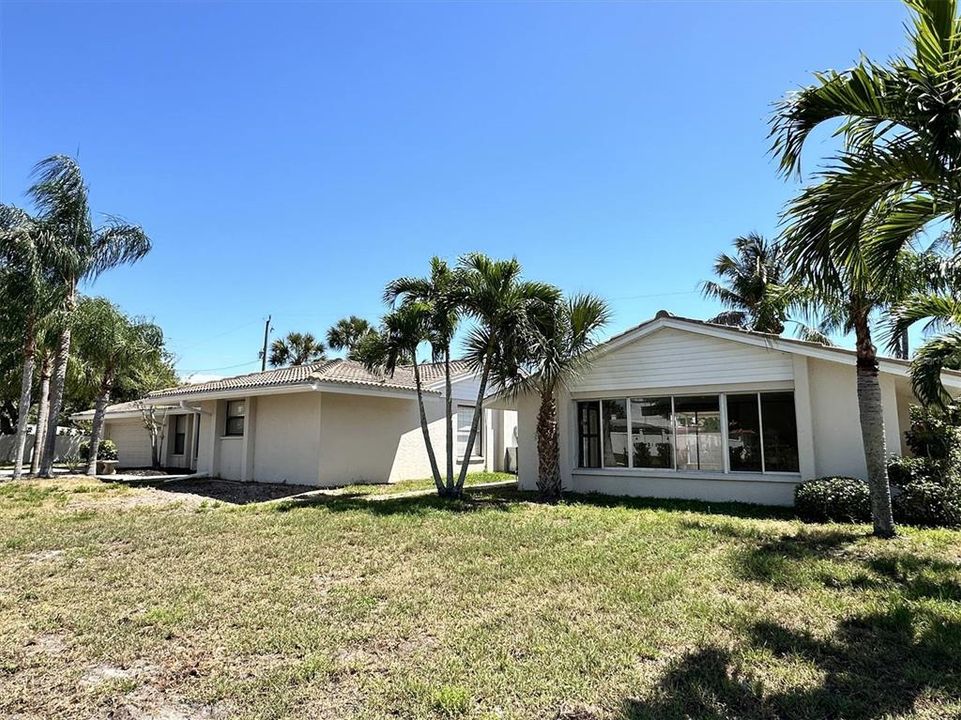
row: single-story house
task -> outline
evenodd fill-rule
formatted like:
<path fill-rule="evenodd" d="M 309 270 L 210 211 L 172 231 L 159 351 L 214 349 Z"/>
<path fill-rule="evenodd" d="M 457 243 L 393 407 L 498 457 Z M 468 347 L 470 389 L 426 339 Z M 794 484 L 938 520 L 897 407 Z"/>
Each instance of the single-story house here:
<path fill-rule="evenodd" d="M 564 488 L 570 491 L 720 501 L 733 500 L 769 504 L 792 504 L 794 487 L 803 480 L 828 475 L 867 477 L 856 392 L 855 352 L 849 350 L 683 318 L 661 311 L 655 318 L 630 329 L 594 349 L 593 363 L 563 390 L 558 400 L 561 475 Z M 879 363 L 886 442 L 890 454 L 907 454 L 904 435 L 909 426 L 909 406 L 915 403 L 907 361 L 882 358 Z M 518 474 L 521 490 L 536 490 L 538 464 L 536 430 L 539 399 L 531 394 L 511 400 L 494 394 L 484 406 L 518 411 Z M 944 372 L 944 382 L 951 394 L 961 393 L 961 372 Z"/>
<path fill-rule="evenodd" d="M 161 455 L 164 466 L 231 480 L 334 486 L 362 482 L 379 483 L 431 477 L 430 466 L 423 439 L 412 367 L 401 367 L 391 376 L 368 371 L 362 364 L 342 358 L 300 366 L 294 366 L 161 390 L 150 394 L 143 402 L 156 408 L 156 415 L 164 420 L 165 434 Z M 511 410 L 487 409 L 484 414 L 470 462 L 471 470 L 511 470 L 516 456 L 516 414 Z M 122 403 L 107 408 L 105 436 L 117 443 L 119 468 L 150 466 L 150 441 L 138 403 Z M 462 360 L 451 363 L 455 440 L 459 462 L 464 450 L 475 407 L 479 379 Z M 420 365 L 429 430 L 442 473 L 445 467 L 444 368 L 440 363 Z M 92 419 L 92 410 L 73 415 L 78 420 Z"/>

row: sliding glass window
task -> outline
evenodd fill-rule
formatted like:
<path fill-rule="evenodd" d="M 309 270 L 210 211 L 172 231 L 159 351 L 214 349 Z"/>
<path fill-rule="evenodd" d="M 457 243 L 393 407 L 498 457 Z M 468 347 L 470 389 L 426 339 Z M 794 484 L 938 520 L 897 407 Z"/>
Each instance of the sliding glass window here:
<path fill-rule="evenodd" d="M 579 466 L 585 468 L 601 468 L 600 449 L 600 418 L 598 401 L 578 402 L 579 459 Z"/>
<path fill-rule="evenodd" d="M 732 394 L 726 396 L 727 403 L 728 443 L 729 470 L 734 471 L 746 471 L 762 472 L 763 468 L 762 462 L 761 435 L 758 394 Z"/>
<path fill-rule="evenodd" d="M 723 470 L 723 442 L 721 430 L 720 408 L 719 397 L 714 395 L 675 397 L 674 402 L 676 441 L 676 469 L 681 470 L 702 470 L 719 471 Z"/>
<path fill-rule="evenodd" d="M 630 401 L 631 430 L 633 459 L 633 468 L 673 468 L 674 458 L 674 431 L 672 417 L 672 397 L 658 397 L 656 398 L 635 398 Z"/>
<path fill-rule="evenodd" d="M 763 433 L 764 469 L 768 472 L 799 472 L 798 435 L 793 392 L 760 393 L 761 416 Z"/>
<path fill-rule="evenodd" d="M 628 467 L 627 414 L 627 407 L 626 400 L 620 399 L 602 400 L 602 415 L 603 463 L 604 467 Z"/>

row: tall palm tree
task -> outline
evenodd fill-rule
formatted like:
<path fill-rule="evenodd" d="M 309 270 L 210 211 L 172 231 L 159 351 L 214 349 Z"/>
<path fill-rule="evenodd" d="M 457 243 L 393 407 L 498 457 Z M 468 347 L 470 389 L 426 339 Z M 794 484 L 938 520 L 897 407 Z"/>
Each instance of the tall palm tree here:
<path fill-rule="evenodd" d="M 291 332 L 284 338 L 275 339 L 269 348 L 268 362 L 272 367 L 297 366 L 319 362 L 326 359 L 326 349 L 323 343 L 319 341 L 310 333 Z"/>
<path fill-rule="evenodd" d="M 27 190 L 37 210 L 38 218 L 53 236 L 55 251 L 51 265 L 54 284 L 58 287 L 62 296 L 59 310 L 64 319 L 54 358 L 50 395 L 50 409 L 43 454 L 40 465 L 40 475 L 50 477 L 55 453 L 56 431 L 63 402 L 68 359 L 71 345 L 72 320 L 77 301 L 77 289 L 81 282 L 94 280 L 102 273 L 117 266 L 138 261 L 149 252 L 151 244 L 143 229 L 112 216 L 102 227 L 94 227 L 91 218 L 88 189 L 76 160 L 64 155 L 55 155 L 42 160 L 34 170 L 35 183 Z"/>
<path fill-rule="evenodd" d="M 454 442 L 452 384 L 451 377 L 451 345 L 461 319 L 461 308 L 467 298 L 463 272 L 458 268 L 451 268 L 446 261 L 434 255 L 430 261 L 430 274 L 426 277 L 402 277 L 390 282 L 385 290 L 384 299 L 387 304 L 394 306 L 399 302 L 415 302 L 424 306 L 428 311 L 427 339 L 431 345 L 432 361 L 444 363 L 445 394 L 446 486 L 452 493 L 455 487 L 454 474 L 455 447 Z"/>
<path fill-rule="evenodd" d="M 87 475 L 95 474 L 99 450 L 104 432 L 105 411 L 113 389 L 123 375 L 131 376 L 142 366 L 161 356 L 163 344 L 163 332 L 153 323 L 128 318 L 114 304 L 103 298 L 82 298 L 78 304 L 74 326 L 75 341 L 72 362 L 74 371 L 80 381 L 90 387 L 96 397 L 89 449 Z"/>
<path fill-rule="evenodd" d="M 534 306 L 530 324 L 526 354 L 522 362 L 523 373 L 503 378 L 495 372 L 496 379 L 506 390 L 509 395 L 536 393 L 540 400 L 537 424 L 538 475 L 537 486 L 542 499 L 549 502 L 560 500 L 562 489 L 559 464 L 560 459 L 557 411 L 557 391 L 578 376 L 590 363 L 590 350 L 595 346 L 597 333 L 610 319 L 610 308 L 604 300 L 592 294 L 579 294 L 558 302 Z"/>
<path fill-rule="evenodd" d="M 336 321 L 334 325 L 329 328 L 326 335 L 327 345 L 335 351 L 346 350 L 348 359 L 357 359 L 352 355 L 355 349 L 365 336 L 377 331 L 366 319 L 354 315 Z"/>
<path fill-rule="evenodd" d="M 15 441 L 13 480 L 21 478 L 27 433 L 27 424 L 31 403 L 38 335 L 47 315 L 51 312 L 57 300 L 56 286 L 52 281 L 48 268 L 51 245 L 48 229 L 43 224 L 20 209 L 0 204 L 0 324 L 11 337 L 22 335 L 21 387 Z"/>
<path fill-rule="evenodd" d="M 415 382 L 420 424 L 433 479 L 439 496 L 443 497 L 449 494 L 440 472 L 430 434 L 428 421 L 423 399 L 423 390 L 420 368 L 416 360 L 418 347 L 429 339 L 432 310 L 428 304 L 410 299 L 387 313 L 382 320 L 382 329 L 367 336 L 363 344 L 365 366 L 372 371 L 383 371 L 393 376 L 397 369 L 410 363 Z"/>
<path fill-rule="evenodd" d="M 533 329 L 531 324 L 537 313 L 559 302 L 561 294 L 557 288 L 547 283 L 523 280 L 521 264 L 516 259 L 494 260 L 481 253 L 470 253 L 460 259 L 458 266 L 463 273 L 466 293 L 462 311 L 474 322 L 466 341 L 466 359 L 480 376 L 474 413 L 460 470 L 452 494 L 458 497 L 462 492 L 480 421 L 483 415 L 483 406 L 492 372 L 496 369 L 495 378 L 517 377 L 521 373 Z"/>
<path fill-rule="evenodd" d="M 785 175 L 799 174 L 801 153 L 812 130 L 830 120 L 839 120 L 845 146 L 786 209 L 785 251 L 794 272 L 834 307 L 840 307 L 856 338 L 859 411 L 870 487 L 875 535 L 886 537 L 894 535 L 878 374 L 877 352 L 871 333 L 871 312 L 877 305 L 898 302 L 905 294 L 904 256 L 916 234 L 937 219 L 958 225 L 961 207 L 961 134 L 957 133 L 961 106 L 961 32 L 955 0 L 909 0 L 915 21 L 909 32 L 914 54 L 908 59 L 896 58 L 884 66 L 865 59 L 849 71 L 819 73 L 815 84 L 790 95 L 778 107 L 772 125 L 773 148 Z"/>
<path fill-rule="evenodd" d="M 911 55 L 880 64 L 863 58 L 852 70 L 819 73 L 815 84 L 790 95 L 779 105 L 772 127 L 773 147 L 785 175 L 800 174 L 801 153 L 812 130 L 828 121 L 837 121 L 845 146 L 816 176 L 817 182 L 806 189 L 790 206 L 787 213 L 792 235 L 806 237 L 811 246 L 821 248 L 812 270 L 817 274 L 829 273 L 834 265 L 866 265 L 863 271 L 881 286 L 897 266 L 897 258 L 920 232 L 938 223 L 945 223 L 957 249 L 961 220 L 961 135 L 958 130 L 961 113 L 961 29 L 956 0 L 907 0 L 914 19 L 908 30 Z M 957 337 L 948 334 L 925 352 L 928 361 L 915 364 L 915 372 L 939 377 L 938 358 L 951 363 L 961 352 Z M 914 385 L 925 386 L 925 379 L 918 377 Z M 932 394 L 942 398 L 943 389 Z"/>

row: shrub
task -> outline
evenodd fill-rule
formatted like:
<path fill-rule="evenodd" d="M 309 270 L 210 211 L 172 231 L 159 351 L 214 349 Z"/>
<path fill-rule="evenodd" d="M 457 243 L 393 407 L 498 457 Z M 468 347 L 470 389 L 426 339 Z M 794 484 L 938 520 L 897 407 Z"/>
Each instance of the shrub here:
<path fill-rule="evenodd" d="M 105 439 L 101 441 L 98 450 L 98 460 L 118 460 L 118 455 L 117 445 L 111 440 Z M 85 461 L 89 460 L 90 452 L 90 440 L 86 440 L 81 443 L 79 450 L 79 455 L 81 459 Z"/>
<path fill-rule="evenodd" d="M 893 500 L 893 507 L 896 520 L 902 523 L 921 526 L 947 526 L 954 527 L 961 526 L 961 484 L 955 479 L 940 477 L 920 477 L 899 488 Z"/>
<path fill-rule="evenodd" d="M 871 516 L 869 487 L 864 480 L 848 477 L 823 477 L 800 483 L 795 490 L 795 510 L 801 519 L 810 522 L 860 522 L 869 521 Z"/>

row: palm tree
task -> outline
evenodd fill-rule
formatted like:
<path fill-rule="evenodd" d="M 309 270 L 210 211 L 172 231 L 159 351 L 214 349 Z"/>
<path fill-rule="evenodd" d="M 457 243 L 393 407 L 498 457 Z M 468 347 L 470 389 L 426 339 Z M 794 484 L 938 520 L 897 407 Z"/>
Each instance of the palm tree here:
<path fill-rule="evenodd" d="M 355 349 L 365 336 L 377 331 L 366 319 L 354 315 L 339 320 L 328 329 L 326 337 L 328 346 L 335 351 L 346 350 L 348 359 L 356 359 L 353 355 Z"/>
<path fill-rule="evenodd" d="M 711 319 L 710 322 L 735 326 L 766 333 L 781 334 L 784 330 L 791 298 L 785 286 L 784 277 L 783 253 L 779 243 L 770 241 L 755 232 L 736 238 L 733 243 L 735 252 L 733 256 L 726 253 L 718 254 L 712 269 L 721 282 L 705 281 L 700 285 L 705 298 L 718 300 L 727 310 Z"/>
<path fill-rule="evenodd" d="M 13 479 L 19 479 L 22 474 L 36 355 L 38 334 L 47 315 L 52 311 L 57 299 L 56 286 L 52 284 L 47 267 L 51 242 L 48 230 L 43 224 L 20 209 L 10 206 L 0 205 L 0 296 L 2 303 L 0 322 L 10 337 L 23 335 L 21 375 L 21 388 L 15 440 Z"/>
<path fill-rule="evenodd" d="M 388 284 L 384 294 L 384 301 L 393 307 L 399 302 L 417 302 L 428 310 L 427 340 L 430 342 L 433 362 L 444 362 L 445 390 L 446 488 L 453 493 L 454 487 L 454 460 L 455 454 L 453 420 L 453 407 L 451 373 L 451 345 L 460 321 L 461 308 L 466 298 L 466 291 L 463 272 L 457 268 L 451 268 L 446 261 L 435 256 L 430 259 L 430 275 L 426 277 L 401 277 Z"/>
<path fill-rule="evenodd" d="M 799 173 L 801 152 L 812 130 L 829 120 L 839 120 L 845 146 L 786 209 L 785 252 L 796 277 L 807 282 L 829 307 L 840 308 L 845 322 L 855 333 L 859 408 L 876 536 L 894 536 L 878 375 L 877 353 L 871 333 L 871 313 L 877 306 L 899 302 L 906 294 L 905 256 L 915 235 L 932 222 L 943 219 L 957 225 L 961 184 L 956 170 L 961 169 L 961 136 L 957 131 L 961 107 L 961 62 L 961 30 L 954 0 L 910 0 L 915 22 L 909 33 L 914 52 L 910 59 L 895 58 L 886 67 L 864 59 L 850 71 L 818 73 L 817 83 L 792 94 L 779 105 L 772 124 L 773 149 L 785 174 Z"/>
<path fill-rule="evenodd" d="M 538 476 L 537 485 L 542 499 L 549 502 L 560 500 L 562 489 L 559 464 L 560 459 L 557 411 L 557 390 L 569 383 L 590 364 L 590 350 L 596 345 L 596 334 L 610 319 L 610 309 L 606 302 L 595 295 L 582 294 L 554 303 L 535 306 L 530 325 L 528 350 L 522 364 L 525 372 L 513 377 L 496 377 L 510 395 L 536 393 L 540 400 L 537 423 Z"/>
<path fill-rule="evenodd" d="M 326 360 L 326 349 L 323 343 L 319 341 L 310 333 L 291 332 L 284 338 L 276 339 L 271 345 L 268 357 L 268 363 L 273 367 L 296 366 L 310 364 Z"/>
<path fill-rule="evenodd" d="M 470 253 L 461 258 L 457 267 L 464 273 L 465 295 L 462 311 L 474 321 L 466 342 L 466 359 L 474 370 L 480 373 L 476 407 L 457 481 L 452 494 L 458 497 L 462 492 L 480 420 L 483 415 L 483 404 L 493 370 L 497 379 L 515 378 L 521 374 L 523 364 L 529 350 L 529 339 L 533 334 L 532 322 L 538 313 L 560 301 L 560 290 L 546 283 L 522 280 L 522 267 L 515 257 L 509 260 L 494 260 L 481 253 Z"/>
<path fill-rule="evenodd" d="M 897 259 L 919 233 L 936 223 L 945 223 L 956 248 L 961 226 L 961 134 L 957 131 L 961 109 L 961 29 L 956 0 L 908 0 L 914 19 L 908 30 L 911 54 L 882 65 L 863 58 L 854 68 L 843 72 L 828 71 L 817 75 L 817 83 L 788 96 L 779 106 L 772 126 L 773 147 L 785 175 L 799 174 L 801 153 L 812 130 L 828 121 L 837 121 L 846 142 L 843 150 L 817 175 L 817 182 L 805 190 L 789 207 L 790 233 L 821 249 L 812 272 L 826 276 L 834 265 L 865 266 L 862 271 L 877 287 L 886 284 L 898 265 Z M 939 362 L 951 363 L 961 355 L 957 337 L 948 333 L 925 351 L 926 361 L 914 365 L 915 372 L 939 377 Z M 924 387 L 928 382 L 918 375 L 914 385 Z M 928 397 L 944 397 L 940 387 Z"/>
<path fill-rule="evenodd" d="M 440 473 L 429 430 L 429 426 L 423 399 L 423 389 L 419 366 L 416 360 L 417 348 L 429 339 L 432 310 L 427 304 L 414 300 L 408 300 L 383 317 L 381 331 L 369 334 L 361 345 L 364 351 L 364 364 L 370 371 L 383 371 L 393 376 L 397 369 L 410 363 L 415 382 L 420 424 L 433 479 L 439 496 L 443 497 L 449 494 Z"/>
<path fill-rule="evenodd" d="M 62 296 L 59 311 L 64 319 L 54 358 L 50 395 L 50 408 L 43 454 L 40 465 L 40 475 L 50 477 L 55 453 L 56 431 L 63 402 L 68 359 L 71 345 L 72 320 L 77 302 L 77 289 L 80 282 L 94 280 L 102 273 L 117 266 L 138 261 L 150 251 L 150 241 L 141 227 L 128 224 L 115 217 L 110 217 L 105 225 L 95 229 L 92 223 L 87 188 L 78 164 L 74 159 L 63 155 L 55 155 L 40 161 L 34 171 L 35 183 L 27 190 L 38 212 L 38 218 L 53 236 L 55 252 L 50 252 L 53 281 Z"/>
<path fill-rule="evenodd" d="M 152 323 L 128 318 L 115 305 L 103 298 L 82 298 L 78 304 L 74 326 L 75 341 L 72 356 L 73 371 L 84 384 L 91 388 L 96 398 L 90 441 L 87 474 L 95 474 L 99 448 L 103 437 L 105 414 L 112 390 L 124 375 L 131 376 L 141 366 L 161 357 L 163 343 L 163 334 L 159 327 Z"/>

